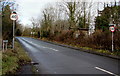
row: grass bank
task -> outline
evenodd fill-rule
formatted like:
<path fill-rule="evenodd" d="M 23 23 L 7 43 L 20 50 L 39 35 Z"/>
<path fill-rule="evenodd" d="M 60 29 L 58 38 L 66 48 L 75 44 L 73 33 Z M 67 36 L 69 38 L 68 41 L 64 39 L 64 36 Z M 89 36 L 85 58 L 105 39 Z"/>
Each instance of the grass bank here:
<path fill-rule="evenodd" d="M 2 75 L 2 68 L 1 70 L 2 66 L 2 51 L 0 49 L 0 76 Z"/>
<path fill-rule="evenodd" d="M 2 75 L 16 74 L 16 73 L 21 66 L 30 62 L 31 62 L 31 60 L 27 54 L 18 42 L 15 42 L 15 50 L 9 49 L 6 51 L 2 53 Z"/>

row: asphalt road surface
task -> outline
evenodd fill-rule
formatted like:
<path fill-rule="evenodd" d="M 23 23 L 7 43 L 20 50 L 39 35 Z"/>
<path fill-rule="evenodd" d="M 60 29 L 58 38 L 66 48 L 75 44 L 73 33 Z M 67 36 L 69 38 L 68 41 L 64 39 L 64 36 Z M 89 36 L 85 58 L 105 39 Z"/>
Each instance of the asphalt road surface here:
<path fill-rule="evenodd" d="M 60 46 L 52 44 L 35 39 L 31 38 L 23 37 L 16 37 L 22 45 L 23 47 L 32 59 L 33 62 L 36 62 L 40 64 L 38 65 L 37 66 L 38 70 L 40 74 L 98 74 L 96 75 L 103 74 L 107 74 L 111 76 L 111 75 L 115 76 L 118 76 L 119 72 L 118 67 L 118 61 L 119 60 L 106 57 L 101 56 L 88 53 L 80 51 L 73 49 Z"/>

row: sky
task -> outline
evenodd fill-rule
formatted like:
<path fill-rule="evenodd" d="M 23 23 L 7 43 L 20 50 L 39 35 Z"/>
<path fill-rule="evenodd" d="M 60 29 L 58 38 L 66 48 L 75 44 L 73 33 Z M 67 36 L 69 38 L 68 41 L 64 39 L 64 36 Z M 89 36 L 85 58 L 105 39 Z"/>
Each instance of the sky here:
<path fill-rule="evenodd" d="M 53 0 L 48 0 L 50 1 L 44 0 L 37 0 L 39 1 L 31 0 L 17 0 L 17 2 L 15 3 L 19 4 L 18 7 L 17 11 L 19 19 L 18 20 L 24 25 L 30 25 L 31 23 L 30 19 L 33 17 L 34 18 L 40 17 L 40 15 L 42 11 L 45 7 L 48 7 L 46 6 L 50 3 L 52 3 L 52 4 L 56 2 Z"/>
<path fill-rule="evenodd" d="M 56 2 L 60 2 L 63 0 L 17 0 L 16 3 L 17 5 L 18 3 L 18 7 L 17 12 L 19 18 L 18 19 L 20 22 L 21 23 L 25 26 L 30 26 L 31 28 L 31 21 L 30 20 L 32 17 L 35 18 L 41 17 L 41 14 L 42 10 L 50 4 L 54 4 Z M 97 1 L 101 2 L 105 2 L 114 1 L 114 0 L 91 0 L 97 2 Z M 88 1 L 92 1 L 90 0 L 85 0 Z M 66 1 L 70 1 L 72 0 L 68 0 Z M 119 0 L 116 0 L 117 1 Z"/>

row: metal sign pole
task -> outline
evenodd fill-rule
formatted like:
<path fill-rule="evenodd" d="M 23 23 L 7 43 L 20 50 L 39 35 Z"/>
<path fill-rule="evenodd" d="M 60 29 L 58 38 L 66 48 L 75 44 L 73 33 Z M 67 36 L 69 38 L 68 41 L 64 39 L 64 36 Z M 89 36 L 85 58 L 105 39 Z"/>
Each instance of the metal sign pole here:
<path fill-rule="evenodd" d="M 14 46 L 15 36 L 15 22 L 18 18 L 17 13 L 15 11 L 10 15 L 10 19 L 13 20 L 13 44 L 12 42 L 13 46 L 13 50 L 14 50 Z"/>
<path fill-rule="evenodd" d="M 112 53 L 114 51 L 114 47 L 113 38 L 114 35 L 112 31 Z"/>
<path fill-rule="evenodd" d="M 3 43 L 3 53 L 4 51 L 4 41 Z"/>
<path fill-rule="evenodd" d="M 112 33 L 112 53 L 114 50 L 114 34 L 115 28 L 116 27 L 112 26 L 111 25 L 110 30 Z"/>
<path fill-rule="evenodd" d="M 13 20 L 13 51 L 14 49 L 14 32 L 15 24 L 15 20 Z"/>
<path fill-rule="evenodd" d="M 7 49 L 7 41 L 6 43 L 6 51 Z"/>

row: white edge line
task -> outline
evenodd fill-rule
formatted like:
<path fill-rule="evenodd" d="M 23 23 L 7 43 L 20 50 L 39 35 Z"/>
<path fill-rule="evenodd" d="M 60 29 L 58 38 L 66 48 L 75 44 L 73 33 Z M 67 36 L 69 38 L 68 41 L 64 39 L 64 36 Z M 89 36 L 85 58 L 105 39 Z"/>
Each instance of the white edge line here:
<path fill-rule="evenodd" d="M 119 76 L 111 72 L 101 68 L 97 67 L 94 67 L 97 69 L 107 73 L 115 76 Z"/>

